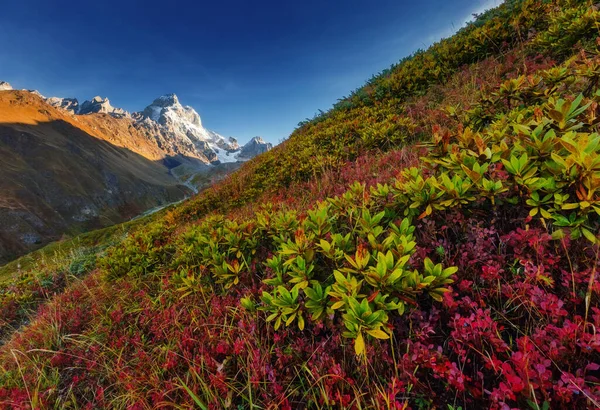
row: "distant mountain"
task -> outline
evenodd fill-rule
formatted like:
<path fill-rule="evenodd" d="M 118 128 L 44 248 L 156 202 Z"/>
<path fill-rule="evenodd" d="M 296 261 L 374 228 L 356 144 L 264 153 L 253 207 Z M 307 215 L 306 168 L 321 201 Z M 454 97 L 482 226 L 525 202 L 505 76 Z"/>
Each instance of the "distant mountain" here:
<path fill-rule="evenodd" d="M 237 155 L 238 160 L 243 160 L 250 159 L 265 152 L 269 150 L 273 147 L 271 143 L 267 143 L 260 137 L 254 137 L 246 144 L 242 147 Z"/>
<path fill-rule="evenodd" d="M 0 263 L 68 233 L 75 233 L 120 222 L 153 207 L 181 199 L 224 177 L 249 159 L 272 148 L 271 144 L 257 137 L 241 147 L 235 138 L 227 138 L 203 127 L 199 114 L 191 107 L 181 105 L 176 95 L 170 94 L 157 98 L 143 110 L 132 114 L 111 105 L 110 100 L 98 96 L 81 104 L 74 98 L 45 97 L 35 90 L 15 91 L 7 82 L 0 82 L 0 191 L 4 194 L 0 198 Z"/>
<path fill-rule="evenodd" d="M 46 103 L 47 102 L 54 107 L 61 108 L 74 114 L 78 114 L 80 108 L 78 100 L 75 98 L 67 98 L 51 97 L 46 99 Z"/>
<path fill-rule="evenodd" d="M 38 247 L 67 233 L 73 234 L 121 222 L 139 214 L 147 209 L 179 200 L 193 192 L 171 174 L 163 162 L 164 155 L 155 142 L 136 130 L 130 119 L 101 114 L 78 116 L 52 106 L 36 94 L 28 91 L 2 90 L 0 94 L 0 197 L 0 263 Z"/>
<path fill-rule="evenodd" d="M 128 112 L 120 108 L 113 107 L 110 103 L 109 99 L 97 96 L 90 100 L 86 100 L 80 105 L 76 98 L 70 98 L 50 97 L 46 99 L 46 102 L 58 108 L 64 109 L 74 114 L 84 115 L 94 113 L 102 113 L 109 114 L 117 118 L 126 117 L 130 117 Z"/>
<path fill-rule="evenodd" d="M 241 148 L 236 139 L 231 137 L 227 138 L 213 131 L 204 128 L 199 114 L 190 106 L 182 106 L 176 94 L 168 94 L 158 98 L 141 112 L 133 114 L 137 127 L 144 130 L 155 138 L 159 146 L 173 158 L 185 161 L 193 158 L 207 164 L 218 163 L 226 163 L 244 161 L 256 155 L 240 155 L 244 152 L 264 152 L 272 148 L 272 145 L 261 140 L 261 149 L 252 149 L 257 143 L 253 140 Z"/>
<path fill-rule="evenodd" d="M 118 118 L 123 117 L 127 117 L 130 115 L 124 109 L 112 107 L 108 98 L 103 98 L 99 96 L 95 96 L 92 100 L 84 102 L 79 108 L 77 114 L 83 115 L 87 114 L 96 113 L 106 113 Z"/>
<path fill-rule="evenodd" d="M 108 99 L 97 96 L 92 99 L 81 104 L 74 98 L 68 98 L 50 97 L 45 100 L 53 106 L 78 115 L 84 115 L 94 113 L 105 113 L 117 118 L 131 118 L 135 127 L 149 139 L 154 139 L 157 145 L 165 154 L 167 158 L 167 165 L 171 168 L 182 164 L 193 165 L 233 163 L 246 161 L 263 152 L 270 150 L 274 146 L 259 137 L 255 137 L 242 147 L 234 137 L 225 137 L 213 131 L 204 128 L 199 114 L 191 106 L 183 106 L 175 94 L 166 94 L 156 99 L 142 111 L 131 114 L 120 108 L 113 107 Z"/>

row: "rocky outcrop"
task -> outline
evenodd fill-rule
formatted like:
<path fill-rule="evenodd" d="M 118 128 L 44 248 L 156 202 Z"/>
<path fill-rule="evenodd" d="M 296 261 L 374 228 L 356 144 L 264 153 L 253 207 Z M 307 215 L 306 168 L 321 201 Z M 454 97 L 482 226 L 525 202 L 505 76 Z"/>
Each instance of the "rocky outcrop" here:
<path fill-rule="evenodd" d="M 34 89 L 29 89 L 31 90 L 26 90 L 29 92 L 36 95 L 41 98 L 45 100 L 46 100 L 46 97 L 42 95 L 39 91 Z"/>
<path fill-rule="evenodd" d="M 78 100 L 75 98 L 67 98 L 51 97 L 46 99 L 46 102 L 55 107 L 63 109 L 74 114 L 78 114 L 80 108 Z"/>
<path fill-rule="evenodd" d="M 84 101 L 81 105 L 79 109 L 78 114 L 83 115 L 94 113 L 104 113 L 109 114 L 115 117 L 125 117 L 130 116 L 128 112 L 120 108 L 113 107 L 110 103 L 109 99 L 97 96 L 90 100 Z"/>
<path fill-rule="evenodd" d="M 235 138 L 226 138 L 213 131 L 207 129 L 203 127 L 200 115 L 191 106 L 183 106 L 175 94 L 167 94 L 156 99 L 142 111 L 132 115 L 137 127 L 141 128 L 156 139 L 158 145 L 172 158 L 177 158 L 178 162 L 200 161 L 205 164 L 231 162 L 237 162 L 236 154 L 240 147 Z"/>
<path fill-rule="evenodd" d="M 268 151 L 273 148 L 272 144 L 264 141 L 261 137 L 254 137 L 246 144 L 242 147 L 237 157 L 238 159 L 243 160 L 247 160 Z"/>

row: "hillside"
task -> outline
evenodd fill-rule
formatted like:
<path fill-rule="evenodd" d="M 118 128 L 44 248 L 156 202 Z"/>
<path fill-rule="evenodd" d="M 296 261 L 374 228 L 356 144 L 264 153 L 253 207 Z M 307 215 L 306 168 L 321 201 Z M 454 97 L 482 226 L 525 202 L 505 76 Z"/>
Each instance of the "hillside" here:
<path fill-rule="evenodd" d="M 239 408 L 528 409 L 600 408 L 600 288 L 596 273 L 600 265 L 600 137 L 598 133 L 600 93 L 599 8 L 585 1 L 510 0 L 483 14 L 452 36 L 380 73 L 329 110 L 303 122 L 285 142 L 251 160 L 221 182 L 186 201 L 119 230 L 72 243 L 52 254 L 39 253 L 3 272 L 9 279 L 0 291 L 0 404 L 8 408 Z"/>
<path fill-rule="evenodd" d="M 44 97 L 34 91 L 15 91 L 5 82 L 0 93 L 0 152 L 2 156 L 0 175 L 3 192 L 0 204 L 0 265 L 65 234 L 72 235 L 122 222 L 150 209 L 177 201 L 192 193 L 204 189 L 236 169 L 245 161 L 273 147 L 257 137 L 241 147 L 235 139 L 228 139 L 203 127 L 198 113 L 190 106 L 182 106 L 174 94 L 158 98 L 142 112 L 131 115 L 120 108 L 111 107 L 109 99 L 97 97 L 80 105 L 76 99 L 68 98 Z"/>
<path fill-rule="evenodd" d="M 149 140 L 134 129 L 129 121 L 116 119 L 107 115 L 74 116 L 50 106 L 35 94 L 23 91 L 0 91 L 0 185 L 2 192 L 0 208 L 0 262 L 4 262 L 50 241 L 59 239 L 64 233 L 77 233 L 121 222 L 157 205 L 170 203 L 182 199 L 191 191 L 170 175 L 162 162 L 163 153 Z"/>

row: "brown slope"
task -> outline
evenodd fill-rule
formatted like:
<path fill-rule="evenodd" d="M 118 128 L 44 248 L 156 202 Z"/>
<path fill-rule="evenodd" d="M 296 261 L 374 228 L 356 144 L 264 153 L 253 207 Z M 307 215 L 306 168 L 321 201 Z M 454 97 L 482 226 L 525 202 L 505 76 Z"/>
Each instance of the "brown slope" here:
<path fill-rule="evenodd" d="M 154 143 L 135 130 L 130 119 L 118 119 L 102 114 L 75 116 L 49 105 L 36 95 L 22 91 L 0 91 L 0 263 L 38 247 L 67 233 L 74 233 L 105 226 L 123 221 L 149 208 L 183 198 L 187 192 L 162 164 L 164 154 Z"/>
<path fill-rule="evenodd" d="M 13 90 L 15 91 L 0 91 L 0 123 L 19 123 L 33 125 L 40 123 L 62 120 L 94 137 L 108 142 L 117 147 L 129 149 L 152 161 L 162 160 L 165 155 L 151 136 L 142 133 L 135 128 L 131 119 L 125 118 L 115 118 L 107 114 L 102 113 L 85 115 L 74 115 L 64 110 L 53 107 L 37 95 L 29 92 Z"/>

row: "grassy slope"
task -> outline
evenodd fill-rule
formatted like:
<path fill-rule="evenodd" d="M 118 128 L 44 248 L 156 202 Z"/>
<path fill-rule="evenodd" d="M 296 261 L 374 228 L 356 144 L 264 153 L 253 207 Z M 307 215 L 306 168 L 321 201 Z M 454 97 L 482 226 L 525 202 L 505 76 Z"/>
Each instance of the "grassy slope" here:
<path fill-rule="evenodd" d="M 530 0 L 513 12 L 501 7 L 452 39 L 374 79 L 330 112 L 304 125 L 280 148 L 253 161 L 217 187 L 172 210 L 108 250 L 98 269 L 41 309 L 36 320 L 3 348 L 0 401 L 54 407 L 77 407 L 90 402 L 96 407 L 139 408 L 180 405 L 247 406 L 377 407 L 482 406 L 592 406 L 599 400 L 595 376 L 599 342 L 585 325 L 598 322 L 596 278 L 597 248 L 582 236 L 597 232 L 598 220 L 594 210 L 596 173 L 566 175 L 546 160 L 551 151 L 575 165 L 574 152 L 587 152 L 593 162 L 599 153 L 596 145 L 574 149 L 569 144 L 569 128 L 579 125 L 576 143 L 587 143 L 595 129 L 597 60 L 592 56 L 569 59 L 563 65 L 565 72 L 545 70 L 571 54 L 573 44 L 594 38 L 596 14 L 583 3 L 561 2 L 565 12 Z M 377 272 L 381 256 L 390 252 L 393 267 L 403 271 L 402 283 L 386 284 L 362 271 L 360 259 Z M 555 98 L 572 98 L 585 91 L 584 109 L 562 122 Z M 458 266 L 452 285 L 426 261 L 427 256 L 445 267 Z M 535 142 L 530 131 L 543 122 L 543 131 L 553 130 L 558 139 Z M 343 193 L 342 185 L 357 180 L 374 190 L 356 184 L 343 197 L 318 205 L 315 201 Z M 522 173 L 508 169 L 526 153 L 532 161 Z M 364 297 L 348 289 L 361 274 Z M 553 242 L 545 232 L 557 233 L 562 223 L 567 237 Z M 365 309 L 375 312 L 367 322 L 357 322 L 356 314 Z M 539 32 L 531 42 L 525 42 L 532 26 Z M 592 193 L 584 207 L 581 187 Z M 96 267 L 96 262 L 78 271 L 80 275 Z M 330 287 L 330 292 L 319 298 L 319 288 Z M 336 297 L 341 285 L 350 294 Z M 418 155 L 427 154 L 428 162 L 417 162 Z M 511 122 L 525 127 L 512 132 Z M 366 343 L 368 361 L 360 355 Z M 418 164 L 416 171 L 401 171 Z"/>
<path fill-rule="evenodd" d="M 139 225 L 146 221 L 140 220 L 120 224 L 82 234 L 75 237 L 60 241 L 53 242 L 42 248 L 4 265 L 0 269 L 0 284 L 9 281 L 15 276 L 19 276 L 21 272 L 28 272 L 32 270 L 56 270 L 62 261 L 69 261 L 71 253 L 76 252 L 80 249 L 86 249 L 95 247 L 104 244 L 109 244 L 116 241 L 119 237 L 123 236 L 136 225 Z"/>

